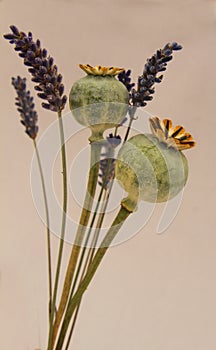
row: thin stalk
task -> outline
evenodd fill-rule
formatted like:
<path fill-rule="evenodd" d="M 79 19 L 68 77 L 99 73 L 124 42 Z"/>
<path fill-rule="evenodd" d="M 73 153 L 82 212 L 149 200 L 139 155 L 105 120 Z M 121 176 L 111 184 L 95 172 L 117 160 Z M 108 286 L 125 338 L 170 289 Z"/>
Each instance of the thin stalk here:
<path fill-rule="evenodd" d="M 129 124 L 127 128 L 123 143 L 125 143 L 127 141 L 131 128 L 134 118 L 135 120 L 134 116 L 136 112 L 136 109 L 138 108 L 134 107 L 133 106 L 133 110 L 132 108 L 129 113 L 130 115 L 130 119 Z"/>
<path fill-rule="evenodd" d="M 70 294 L 69 301 L 72 299 L 74 291 L 76 287 L 77 283 L 79 277 L 83 262 L 85 253 L 87 248 L 87 246 L 91 233 L 96 217 L 97 213 L 101 200 L 102 195 L 104 191 L 104 188 L 102 187 L 98 197 L 97 204 L 94 214 L 91 221 L 90 227 L 88 231 L 87 235 L 82 252 L 79 263 L 71 290 Z M 74 316 L 74 320 L 73 320 L 70 332 L 67 343 L 65 349 L 66 350 L 68 349 L 72 335 L 75 325 L 79 310 L 81 302 L 81 300 L 79 304 L 77 307 L 76 312 Z M 88 255 L 83 269 L 83 271 L 80 279 L 81 281 L 86 270 L 86 262 L 88 262 Z"/>
<path fill-rule="evenodd" d="M 45 183 L 42 167 L 41 161 L 37 145 L 35 140 L 34 138 L 33 143 L 34 147 L 38 165 L 40 176 L 42 188 L 44 202 L 46 219 L 46 224 L 47 244 L 47 248 L 48 268 L 48 279 L 49 299 L 49 308 L 48 306 L 49 321 L 50 323 L 51 317 L 51 313 L 52 293 L 52 271 L 51 250 L 51 245 L 50 228 L 50 223 L 48 205 Z"/>
<path fill-rule="evenodd" d="M 110 189 L 105 193 L 104 204 L 101 212 L 99 215 L 97 224 L 91 247 L 89 255 L 89 262 L 87 268 L 88 270 L 88 267 L 92 261 L 94 256 L 95 250 L 96 252 L 96 247 L 98 240 L 100 232 L 103 222 L 108 204 L 109 200 L 109 198 L 114 180 L 113 179 Z"/>
<path fill-rule="evenodd" d="M 99 216 L 96 227 L 97 229 L 92 240 L 91 248 L 89 250 L 82 273 L 80 280 L 81 282 L 93 258 L 95 248 L 94 248 L 97 243 L 97 240 L 99 236 L 100 228 L 101 228 L 106 209 L 108 202 L 108 193 L 105 193 L 105 198 L 104 200 L 105 202 L 102 208 L 102 212 L 99 215 Z M 77 319 L 79 311 L 81 305 L 82 297 L 76 309 L 71 327 L 67 342 L 64 350 L 68 350 L 73 333 Z M 69 301 L 70 302 L 73 296 L 74 289 L 72 289 Z M 81 269 L 81 265 L 80 263 L 80 267 Z"/>
<path fill-rule="evenodd" d="M 71 327 L 69 335 L 67 341 L 65 348 L 65 350 L 68 350 L 71 340 L 73 333 L 76 323 L 78 316 L 79 311 L 81 304 L 81 300 L 83 299 L 81 299 L 76 309 L 76 312 L 75 312 Z"/>
<path fill-rule="evenodd" d="M 97 203 L 92 219 L 90 225 L 85 242 L 84 243 L 84 247 L 83 247 L 79 262 L 76 273 L 71 290 L 70 294 L 70 298 L 69 301 L 72 298 L 79 276 L 82 266 L 84 258 L 85 253 L 87 248 L 87 244 L 88 244 L 92 229 L 97 215 L 98 210 L 101 200 L 104 190 L 103 186 L 98 196 Z"/>
<path fill-rule="evenodd" d="M 52 304 L 51 309 L 51 313 L 50 326 L 48 344 L 48 350 L 51 350 L 53 333 L 53 325 L 57 295 L 59 279 L 63 252 L 66 222 L 67 210 L 67 170 L 66 153 L 65 144 L 64 131 L 61 113 L 60 111 L 58 114 L 59 127 L 61 147 L 62 166 L 63 184 L 63 204 L 62 217 L 61 234 L 59 246 L 58 257 L 56 271 L 54 287 Z"/>
<path fill-rule="evenodd" d="M 105 195 L 106 198 L 104 208 L 103 207 L 102 212 L 99 216 L 96 227 L 97 228 L 94 235 L 91 246 L 93 248 L 90 248 L 86 259 L 82 274 L 80 280 L 81 282 L 85 273 L 92 261 L 96 250 L 95 247 L 96 246 L 100 231 L 103 221 L 105 214 L 106 208 L 108 204 L 109 198 L 112 188 L 114 180 L 113 178 L 109 191 Z M 93 219 L 90 226 L 85 244 L 79 264 L 77 271 L 72 289 L 70 294 L 69 301 L 70 302 L 72 298 L 80 272 L 82 266 L 84 255 L 86 250 L 86 246 L 88 242 L 90 235 L 97 213 L 101 196 L 103 191 L 103 186 L 101 190 L 101 192 L 99 196 L 97 206 L 94 213 Z M 77 319 L 82 299 L 81 299 L 76 309 L 74 317 L 66 345 L 65 350 L 68 350 L 75 326 Z M 135 108 L 132 115 L 130 116 L 130 120 L 123 142 L 126 142 L 130 132 L 135 113 Z M 114 137 L 118 136 L 117 135 L 118 127 L 116 127 L 114 133 Z M 105 178 L 107 176 L 107 172 L 106 174 Z"/>
<path fill-rule="evenodd" d="M 64 298 L 64 308 L 60 308 L 62 300 L 60 301 L 59 311 L 61 311 L 60 316 L 58 321 L 58 313 L 57 311 L 56 324 L 56 328 L 54 325 L 55 331 L 55 335 L 53 341 L 53 347 L 56 338 L 61 321 L 66 307 L 67 301 L 70 291 L 70 286 L 67 286 L 67 294 L 65 294 L 65 298 L 63 292 L 62 295 L 62 299 Z M 74 255 L 75 257 L 76 262 L 77 262 L 80 249 L 80 244 L 77 248 L 75 245 L 72 251 L 70 260 L 72 260 Z M 135 109 L 134 112 L 133 116 L 131 116 L 130 121 L 124 140 L 124 143 L 127 139 L 131 128 L 132 123 L 134 119 Z M 74 285 L 70 296 L 69 301 L 70 303 L 75 287 L 75 285 Z M 77 315 L 75 315 L 75 318 L 72 325 L 72 333 L 76 321 Z M 82 258 L 81 263 L 79 267 L 78 268 L 78 273 L 80 272 L 81 265 L 83 261 L 83 257 Z M 92 260 L 93 256 L 95 250 L 93 249 L 91 258 Z M 75 270 L 76 266 L 77 265 L 73 266 L 73 275 Z M 76 284 L 78 276 L 78 274 L 75 278 L 75 284 Z M 117 127 L 115 130 L 115 137 L 117 133 Z M 77 313 L 78 314 L 79 309 L 79 305 L 78 304 Z M 68 273 L 69 268 L 69 264 L 67 272 Z M 73 277 L 72 275 L 71 282 L 72 282 Z M 103 221 L 103 217 L 101 223 L 101 225 Z M 70 261 L 69 262 L 70 265 L 72 265 Z M 106 206 L 108 204 L 108 200 L 107 202 Z M 90 231 L 91 231 L 91 225 L 90 227 Z M 98 234 L 100 230 L 99 228 L 98 232 Z M 85 247 L 84 249 L 84 253 L 85 253 Z M 69 345 L 69 341 L 68 343 L 67 347 Z M 78 253 L 77 255 L 77 251 L 78 249 Z M 84 256 L 84 254 L 82 254 L 82 256 Z M 67 279 L 67 275 L 66 273 L 66 277 Z M 89 231 L 89 234 L 90 236 L 90 232 Z M 65 284 L 64 287 L 65 289 Z M 63 291 L 64 292 L 64 288 Z"/>
<path fill-rule="evenodd" d="M 85 269 L 86 271 L 93 258 L 94 252 L 96 250 L 96 246 L 99 236 L 100 230 L 102 226 L 103 220 L 105 216 L 105 212 L 108 202 L 108 197 L 106 192 L 104 195 L 104 204 L 103 204 L 101 213 L 99 213 L 98 218 L 94 235 L 92 240 L 91 247 L 89 250 L 87 259 Z M 85 271 L 84 270 L 82 277 L 83 279 L 83 276 Z"/>
<path fill-rule="evenodd" d="M 65 277 L 63 289 L 60 302 L 59 307 L 57 311 L 55 322 L 53 329 L 52 338 L 52 346 L 49 350 L 54 347 L 55 341 L 62 318 L 67 304 L 68 298 L 70 292 L 71 286 L 80 252 L 81 246 L 90 216 L 93 204 L 97 183 L 99 168 L 99 163 L 101 150 L 103 143 L 99 141 L 99 142 L 91 142 L 91 159 L 87 189 L 83 208 L 81 214 L 80 220 L 70 257 Z"/>
<path fill-rule="evenodd" d="M 89 251 L 86 260 L 80 280 L 81 282 L 83 278 L 85 273 L 92 261 L 96 250 L 95 247 L 96 246 L 100 231 L 103 221 L 108 203 L 114 180 L 113 178 L 109 191 L 105 194 L 106 199 L 104 207 L 103 206 L 102 212 L 99 216 L 96 227 L 97 228 L 94 235 L 91 246 L 92 247 Z M 66 345 L 65 350 L 68 350 L 75 326 L 77 319 L 82 299 L 81 297 L 79 304 L 77 305 L 74 317 Z M 72 299 L 73 295 L 76 285 L 81 268 L 82 265 L 87 243 L 86 243 L 82 253 L 81 260 L 80 260 L 74 283 L 71 292 L 69 300 L 69 304 Z M 133 113 L 130 117 L 130 121 L 123 142 L 126 142 L 129 135 L 136 110 L 134 108 Z M 94 214 L 87 237 L 87 242 L 88 242 L 90 235 L 99 206 L 99 202 L 95 210 Z M 114 136 L 116 136 L 117 135 L 118 127 L 115 128 Z M 103 191 L 103 187 L 102 186 L 102 191 L 99 196 L 98 201 L 100 201 L 100 195 L 101 197 Z M 108 173 L 108 169 L 107 170 L 105 178 L 107 177 Z M 108 167 L 107 168 L 109 168 L 110 163 L 108 163 Z"/>
<path fill-rule="evenodd" d="M 105 185 L 110 171 L 110 167 L 112 159 L 110 158 L 108 162 L 106 172 L 104 177 L 102 186 L 100 192 L 98 196 L 97 203 L 92 219 L 90 225 L 87 235 L 82 252 L 79 263 L 74 280 L 71 290 L 70 295 L 69 301 L 72 297 L 74 292 L 81 269 L 83 262 L 84 257 L 87 247 L 89 240 L 93 227 L 98 211 L 101 201 L 102 196 L 105 190 Z M 96 226 L 97 229 L 98 225 L 98 223 Z M 102 208 L 102 212 L 103 214 L 103 210 Z M 105 195 L 106 197 L 106 192 Z"/>
<path fill-rule="evenodd" d="M 72 299 L 69 303 L 66 311 L 62 325 L 55 350 L 61 350 L 68 328 L 71 318 L 81 299 L 84 293 L 91 281 L 106 252 L 109 246 L 117 234 L 119 230 L 131 212 L 130 212 L 124 207 L 122 205 L 109 230 L 108 231 L 89 267 L 87 272 L 85 276 L 81 282 L 77 290 Z"/>

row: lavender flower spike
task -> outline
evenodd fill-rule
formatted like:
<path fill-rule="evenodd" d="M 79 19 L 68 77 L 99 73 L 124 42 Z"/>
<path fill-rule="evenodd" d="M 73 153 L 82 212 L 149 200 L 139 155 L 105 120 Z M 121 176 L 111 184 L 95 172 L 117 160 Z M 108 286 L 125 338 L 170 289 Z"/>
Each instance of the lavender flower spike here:
<path fill-rule="evenodd" d="M 26 79 L 19 76 L 16 78 L 12 77 L 12 84 L 14 87 L 17 93 L 16 102 L 17 109 L 21 116 L 21 123 L 25 126 L 26 132 L 29 137 L 34 140 L 36 138 L 38 131 L 37 121 L 38 119 L 37 113 L 34 109 L 34 106 L 33 97 L 30 96 L 30 91 L 26 91 Z"/>
<path fill-rule="evenodd" d="M 32 81 L 36 83 L 35 90 L 39 91 L 38 92 L 38 96 L 46 101 L 46 103 L 42 103 L 42 107 L 55 112 L 59 112 L 63 110 L 67 99 L 66 95 L 63 96 L 64 89 L 64 85 L 62 83 L 62 75 L 58 74 L 58 70 L 56 65 L 54 65 L 54 59 L 50 56 L 47 55 L 47 50 L 42 48 L 39 40 L 34 41 L 31 31 L 27 34 L 18 30 L 13 24 L 10 28 L 12 33 L 4 35 L 4 38 L 12 44 L 16 44 L 14 50 L 19 52 L 19 56 L 24 59 L 24 64 L 31 68 L 28 69 L 32 76 Z"/>
<path fill-rule="evenodd" d="M 121 142 L 121 138 L 120 135 L 114 136 L 113 134 L 109 134 L 109 135 L 106 142 L 104 146 L 105 148 L 105 152 L 100 155 L 104 157 L 100 161 L 99 167 L 100 169 L 99 178 L 98 184 L 102 187 L 107 190 L 109 187 L 115 176 L 115 166 L 114 149 L 118 146 L 119 146 Z"/>
<path fill-rule="evenodd" d="M 167 63 L 172 60 L 173 56 L 172 55 L 173 51 L 181 50 L 182 46 L 175 42 L 169 43 L 165 45 L 163 49 L 158 50 L 152 57 L 148 59 L 144 67 L 143 74 L 138 77 L 137 88 L 133 88 L 133 84 L 130 83 L 131 79 L 130 78 L 130 70 L 123 72 L 118 75 L 118 79 L 126 86 L 130 94 L 129 99 L 130 105 L 136 107 L 142 107 L 146 106 L 147 102 L 153 99 L 152 95 L 155 91 L 155 86 L 154 88 L 155 83 L 159 83 L 162 81 L 163 75 L 157 75 L 161 72 L 166 70 Z"/>

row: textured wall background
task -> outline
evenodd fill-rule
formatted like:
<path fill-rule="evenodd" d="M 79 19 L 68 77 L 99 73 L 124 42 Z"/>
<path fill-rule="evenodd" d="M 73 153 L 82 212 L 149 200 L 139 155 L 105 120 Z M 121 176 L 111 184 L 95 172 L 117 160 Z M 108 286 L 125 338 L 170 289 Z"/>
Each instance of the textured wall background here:
<path fill-rule="evenodd" d="M 190 164 L 190 176 L 179 213 L 164 235 L 155 234 L 161 208 L 157 208 L 149 223 L 136 237 L 110 250 L 89 289 L 83 303 L 73 343 L 71 350 L 98 349 L 129 350 L 134 349 L 163 350 L 192 350 L 215 349 L 216 306 L 215 199 L 215 129 L 216 125 L 215 106 L 215 57 L 216 1 L 194 0 L 171 1 L 157 0 L 109 0 L 103 0 L 21 1 L 4 0 L 0 1 L 1 33 L 7 33 L 9 24 L 16 24 L 21 30 L 33 32 L 35 37 L 41 38 L 43 44 L 55 58 L 68 92 L 73 81 L 82 76 L 82 72 L 77 68 L 77 63 L 84 63 L 121 66 L 132 69 L 134 80 L 140 73 L 146 58 L 169 41 L 178 41 L 185 49 L 176 55 L 174 61 L 170 64 L 163 83 L 157 86 L 156 96 L 147 108 L 150 113 L 173 118 L 176 123 L 182 123 L 193 135 L 197 142 L 197 147 L 187 153 Z M 0 348 L 6 350 L 22 350 L 45 349 L 47 328 L 46 313 L 47 284 L 44 227 L 34 208 L 30 191 L 29 172 L 33 150 L 18 121 L 18 117 L 13 103 L 14 95 L 10 82 L 12 74 L 27 75 L 25 67 L 7 42 L 1 39 L 1 211 L 0 280 L 0 318 L 1 326 Z M 41 133 L 55 119 L 54 115 L 41 109 L 37 102 Z M 58 245 L 58 240 L 54 237 L 54 251 Z M 71 250 L 69 244 L 64 252 Z"/>

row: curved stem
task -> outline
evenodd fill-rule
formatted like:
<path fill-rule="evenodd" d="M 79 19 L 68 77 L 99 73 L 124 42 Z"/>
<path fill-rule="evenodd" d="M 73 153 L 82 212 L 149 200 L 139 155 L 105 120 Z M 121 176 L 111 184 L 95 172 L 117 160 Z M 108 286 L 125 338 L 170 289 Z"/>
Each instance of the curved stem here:
<path fill-rule="evenodd" d="M 58 114 L 59 127 L 60 135 L 61 148 L 62 164 L 63 186 L 63 200 L 62 217 L 61 234 L 59 246 L 57 265 L 55 279 L 54 287 L 52 304 L 51 309 L 50 330 L 49 331 L 48 350 L 50 350 L 52 345 L 53 329 L 53 324 L 57 294 L 59 279 L 62 259 L 64 242 L 65 230 L 66 225 L 67 207 L 67 174 L 66 155 L 65 142 L 63 125 L 61 113 L 60 111 Z"/>
<path fill-rule="evenodd" d="M 99 169 L 99 162 L 100 158 L 101 150 L 103 143 L 99 141 L 99 142 L 91 142 L 91 160 L 87 190 L 81 215 L 79 224 L 76 235 L 74 244 L 71 253 L 65 277 L 63 289 L 59 306 L 57 312 L 53 331 L 52 340 L 52 345 L 51 349 L 53 348 L 58 331 L 67 303 L 69 294 L 70 293 L 71 285 L 74 275 L 82 243 L 87 226 L 91 212 L 92 207 L 96 189 Z"/>
<path fill-rule="evenodd" d="M 45 182 L 43 173 L 42 166 L 39 153 L 35 139 L 34 138 L 33 143 L 38 164 L 38 165 L 41 181 L 43 196 L 45 209 L 46 221 L 47 242 L 47 248 L 48 268 L 48 278 L 49 298 L 49 305 L 48 309 L 49 317 L 49 323 L 51 319 L 51 313 L 52 293 L 52 270 L 51 251 L 50 227 L 50 223 L 49 216 L 48 203 L 46 191 Z"/>
<path fill-rule="evenodd" d="M 95 273 L 107 250 L 109 246 L 115 237 L 121 227 L 131 212 L 122 206 L 118 213 L 105 237 L 100 246 L 94 258 L 91 263 L 85 276 L 81 282 L 77 290 L 72 299 L 69 303 L 65 314 L 58 340 L 55 350 L 61 350 L 67 331 L 71 318 L 85 291 L 90 283 Z"/>

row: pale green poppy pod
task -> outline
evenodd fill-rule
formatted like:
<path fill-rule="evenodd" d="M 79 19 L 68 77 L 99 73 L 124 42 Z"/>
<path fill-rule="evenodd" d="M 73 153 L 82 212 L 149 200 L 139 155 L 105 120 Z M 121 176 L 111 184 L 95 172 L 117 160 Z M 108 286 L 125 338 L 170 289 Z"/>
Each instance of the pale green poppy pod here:
<path fill-rule="evenodd" d="M 157 116 L 150 119 L 150 125 L 152 134 L 139 134 L 129 139 L 122 147 L 119 152 L 116 164 L 116 178 L 124 189 L 128 192 L 128 196 L 131 202 L 137 203 L 138 200 L 143 200 L 149 202 L 164 202 L 175 197 L 185 186 L 188 176 L 188 163 L 186 158 L 182 151 L 195 146 L 195 142 L 191 134 L 185 131 L 185 129 L 180 125 L 173 127 L 170 119 L 160 120 Z"/>
<path fill-rule="evenodd" d="M 116 177 L 119 183 L 134 201 L 141 200 L 149 202 L 164 202 L 176 196 L 185 186 L 188 176 L 188 163 L 186 158 L 182 152 L 171 147 L 169 148 L 164 144 L 159 142 L 152 134 L 139 134 L 128 140 L 121 148 L 118 155 L 116 165 Z"/>
<path fill-rule="evenodd" d="M 77 122 L 94 130 L 100 131 L 102 134 L 105 129 L 111 128 L 120 124 L 126 115 L 128 108 L 129 95 L 125 86 L 115 78 L 115 75 L 120 73 L 123 69 L 120 69 L 112 67 L 109 68 L 100 66 L 92 67 L 88 65 L 79 65 L 88 75 L 75 82 L 71 89 L 69 99 L 70 107 Z"/>

